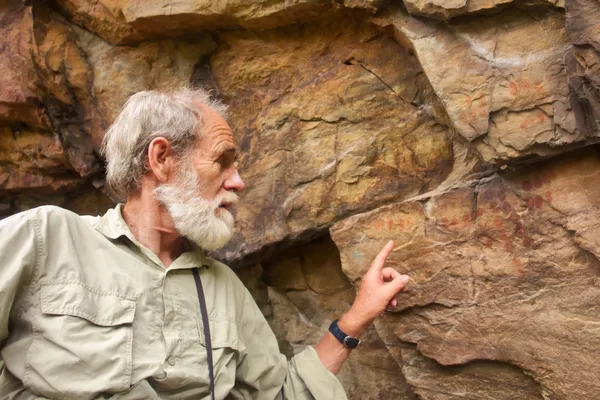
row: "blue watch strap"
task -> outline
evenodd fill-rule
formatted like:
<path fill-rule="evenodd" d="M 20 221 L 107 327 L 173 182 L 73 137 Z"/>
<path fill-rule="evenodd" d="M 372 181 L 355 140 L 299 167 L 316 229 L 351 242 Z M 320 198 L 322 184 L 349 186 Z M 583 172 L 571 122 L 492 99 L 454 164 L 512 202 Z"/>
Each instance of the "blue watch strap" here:
<path fill-rule="evenodd" d="M 339 328 L 338 324 L 338 320 L 334 320 L 329 327 L 329 330 L 333 335 L 337 339 L 347 348 L 352 349 L 356 348 L 360 344 L 360 340 L 352 337 L 348 335 Z"/>

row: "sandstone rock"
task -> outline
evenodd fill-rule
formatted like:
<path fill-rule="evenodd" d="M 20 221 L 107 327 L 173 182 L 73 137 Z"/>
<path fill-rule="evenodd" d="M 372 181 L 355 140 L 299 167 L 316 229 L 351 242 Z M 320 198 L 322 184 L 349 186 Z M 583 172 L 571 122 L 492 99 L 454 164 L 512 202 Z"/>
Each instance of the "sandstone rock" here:
<path fill-rule="evenodd" d="M 127 6 L 127 1 L 123 0 L 102 0 L 98 1 L 86 0 L 57 0 L 57 3 L 73 22 L 84 27 L 109 42 L 116 44 L 133 43 L 143 40 L 143 35 L 130 25 L 128 24 L 123 15 L 123 8 Z"/>
<path fill-rule="evenodd" d="M 59 16 L 40 7 L 36 9 L 35 30 L 36 43 L 35 50 L 35 60 L 43 78 L 46 95 L 44 99 L 54 130 L 59 132 L 71 163 L 81 176 L 86 176 L 98 171 L 99 164 L 94 153 L 99 149 L 105 130 L 115 118 L 120 108 L 131 94 L 144 89 L 169 88 L 185 85 L 191 79 L 195 65 L 201 57 L 213 51 L 214 43 L 206 37 L 195 38 L 193 42 L 159 41 L 132 47 L 111 45 L 82 29 L 72 26 Z"/>
<path fill-rule="evenodd" d="M 594 398 L 600 387 L 595 377 L 598 373 L 597 360 L 600 336 L 596 328 L 600 321 L 597 299 L 600 294 L 598 278 L 600 240 L 597 234 L 599 226 L 600 188 L 596 183 L 600 177 L 600 159 L 597 149 L 591 149 L 542 164 L 540 168 L 514 172 L 469 183 L 461 188 L 426 199 L 399 203 L 346 219 L 332 227 L 332 236 L 341 253 L 343 270 L 351 280 L 358 282 L 374 256 L 388 239 L 394 239 L 396 246 L 388 265 L 412 276 L 408 292 L 398 296 L 398 315 L 387 314 L 376 322 L 378 331 L 389 344 L 394 337 L 402 343 L 414 343 L 422 354 L 443 366 L 466 364 L 475 360 L 498 361 L 516 366 L 540 384 L 544 399 L 571 399 Z M 428 376 L 413 377 L 421 388 L 436 387 L 439 373 L 452 374 L 453 370 L 432 365 L 433 371 L 424 363 L 418 368 L 426 368 Z M 497 392 L 503 384 L 490 382 L 488 393 Z M 393 354 L 400 363 L 407 356 L 402 349 Z M 440 393 L 427 398 L 448 398 Z M 515 388 L 514 398 L 519 398 L 520 388 Z M 528 385 L 527 393 L 536 391 Z"/>
<path fill-rule="evenodd" d="M 202 58 L 212 53 L 215 49 L 216 45 L 207 34 L 187 40 L 173 41 L 169 40 L 144 43 L 134 46 L 115 46 L 82 29 L 75 27 L 74 32 L 77 42 L 89 65 L 90 73 L 93 77 L 92 86 L 92 93 L 97 103 L 97 107 L 105 125 L 109 125 L 116 117 L 120 109 L 130 95 L 142 90 L 157 89 L 172 89 L 188 84 L 192 78 L 195 64 Z M 94 143 L 99 144 L 105 132 L 101 130 L 96 132 L 97 139 Z"/>
<path fill-rule="evenodd" d="M 0 148 L 0 164 L 5 165 L 9 164 L 26 172 L 34 172 L 50 174 L 59 174 L 72 171 L 58 137 L 54 134 L 46 132 L 38 132 L 30 130 L 5 127 L 0 127 L 0 141 L 2 145 Z"/>
<path fill-rule="evenodd" d="M 520 369 L 509 364 L 499 362 L 481 361 L 473 361 L 463 365 L 448 367 L 442 367 L 434 361 L 425 357 L 416 349 L 404 348 L 402 352 L 404 366 L 403 371 L 408 382 L 421 400 L 451 400 L 467 396 L 471 399 L 478 400 L 516 400 L 543 400 L 539 385 L 530 377 L 525 374 Z"/>
<path fill-rule="evenodd" d="M 240 27 L 252 29 L 267 29 L 317 18 L 323 13 L 334 9 L 336 3 L 329 0 L 318 0 L 270 1 L 262 0 L 252 3 L 242 0 L 238 0 L 223 2 L 217 2 L 206 0 L 198 0 L 186 1 L 173 4 L 166 0 L 161 0 L 151 4 L 141 1 L 127 1 L 127 6 L 122 10 L 126 21 L 139 30 L 144 32 L 177 35 L 188 32 L 203 31 L 210 31 Z"/>
<path fill-rule="evenodd" d="M 241 27 L 248 29 L 268 29 L 316 19 L 344 7 L 362 9 L 372 13 L 382 4 L 382 0 L 345 0 L 340 2 L 329 0 L 296 0 L 292 1 L 276 0 L 262 0 L 251 2 L 243 0 L 224 1 L 194 0 L 171 2 L 166 0 L 147 2 L 136 0 L 58 0 L 58 4 L 75 23 L 82 25 L 111 43 L 118 44 L 135 43 L 144 39 L 175 38 L 202 32 L 223 30 Z"/>
<path fill-rule="evenodd" d="M 81 89 L 87 85 L 86 65 L 69 35 L 69 28 L 62 21 L 51 16 L 45 8 L 24 6 L 22 2 L 12 2 L 0 17 L 3 21 L 0 28 L 4 34 L 4 52 L 0 60 L 1 80 L 0 120 L 11 125 L 0 127 L 0 192 L 8 210 L 12 213 L 43 204 L 65 204 L 64 195 L 78 190 L 88 182 L 80 176 L 88 176 L 97 171 L 98 165 L 92 150 L 91 141 L 81 125 L 93 122 L 93 118 L 82 118 L 83 110 L 73 107 L 74 99 L 82 93 Z M 94 115 L 86 111 L 87 116 Z"/>
<path fill-rule="evenodd" d="M 550 5 L 562 8 L 565 8 L 565 0 L 529 0 L 522 2 L 517 2 L 513 0 L 405 0 L 404 3 L 409 13 L 416 15 L 420 15 L 434 18 L 442 20 L 448 20 L 454 17 L 476 12 L 492 11 L 507 5 L 513 4 L 538 5 Z"/>
<path fill-rule="evenodd" d="M 569 39 L 577 45 L 589 45 L 593 47 L 597 50 L 600 46 L 600 40 L 598 30 L 598 26 L 600 22 L 598 19 L 598 14 L 600 7 L 597 0 L 574 0 L 568 2 L 566 6 L 566 28 L 569 34 Z"/>
<path fill-rule="evenodd" d="M 364 9 L 371 12 L 376 12 L 385 2 L 385 0 L 344 0 L 341 2 L 337 2 L 343 4 L 344 7 L 356 9 Z"/>
<path fill-rule="evenodd" d="M 75 181 L 71 187 L 62 187 L 57 191 L 53 192 L 41 187 L 41 191 L 31 187 L 28 190 L 16 192 L 8 191 L 1 191 L 0 195 L 2 199 L 0 203 L 0 218 L 43 205 L 54 205 L 62 207 L 72 211 L 80 215 L 90 215 L 94 216 L 103 215 L 107 209 L 113 207 L 114 203 L 100 190 L 96 189 L 90 182 L 80 182 Z"/>
<path fill-rule="evenodd" d="M 282 252 L 282 256 L 274 256 L 263 262 L 264 268 L 264 280 L 267 285 L 287 290 L 304 290 L 309 289 L 318 294 L 334 294 L 351 287 L 350 283 L 342 272 L 338 252 L 330 239 L 326 238 L 316 239 L 299 249 L 289 249 Z"/>
<path fill-rule="evenodd" d="M 4 191 L 22 191 L 24 187 L 29 190 L 35 190 L 40 193 L 50 194 L 62 191 L 69 191 L 73 190 L 83 182 L 77 176 L 65 177 L 55 177 L 47 175 L 31 173 L 21 170 L 9 165 L 0 166 L 0 194 Z"/>
<path fill-rule="evenodd" d="M 143 89 L 164 88 L 184 85 L 192 79 L 195 63 L 214 50 L 215 44 L 206 36 L 195 38 L 191 41 L 159 41 L 132 47 L 110 45 L 90 33 L 72 25 L 39 3 L 32 7 L 19 6 L 13 12 L 0 15 L 6 23 L 2 27 L 7 36 L 7 57 L 0 58 L 0 70 L 6 72 L 0 79 L 7 81 L 0 91 L 0 119 L 13 124 L 17 122 L 26 127 L 6 128 L 1 134 L 8 139 L 0 145 L 0 188 L 12 191 L 39 189 L 51 193 L 73 191 L 88 179 L 92 179 L 101 169 L 96 153 L 100 146 L 105 130 L 112 121 L 129 95 Z M 53 134 L 42 133 L 26 128 L 27 124 L 53 130 Z M 8 130 L 21 132 L 11 139 Z"/>
<path fill-rule="evenodd" d="M 41 103 L 36 92 L 37 75 L 31 59 L 32 33 L 32 18 L 31 7 L 24 6 L 21 1 L 7 1 L 0 9 L 0 35 L 2 42 L 0 57 L 0 123 L 23 123 L 35 127 L 41 127 L 45 126 L 41 109 Z"/>
<path fill-rule="evenodd" d="M 576 116 L 577 127 L 588 136 L 598 136 L 600 129 L 600 2 L 593 0 L 575 0 L 567 2 L 566 13 L 566 27 L 569 34 L 569 39 L 575 44 L 565 55 L 567 66 L 568 80 L 571 90 L 570 100 Z"/>
<path fill-rule="evenodd" d="M 328 236 L 326 239 L 316 240 L 303 247 L 303 261 L 306 278 L 307 283 L 311 290 L 319 294 L 332 294 L 350 288 L 351 284 L 343 273 L 341 267 L 339 253 Z"/>
<path fill-rule="evenodd" d="M 265 274 L 264 279 L 266 284 L 270 286 L 277 287 L 287 290 L 306 290 L 308 288 L 302 267 L 302 261 L 299 254 L 286 254 L 286 257 L 280 260 L 275 259 L 265 262 Z M 272 267 L 273 263 L 277 264 L 277 268 Z"/>
<path fill-rule="evenodd" d="M 92 187 L 88 187 L 76 193 L 66 195 L 64 203 L 61 204 L 61 206 L 80 215 L 102 216 L 110 208 L 114 207 L 115 203 L 101 190 Z"/>
<path fill-rule="evenodd" d="M 241 150 L 241 172 L 248 185 L 237 208 L 238 240 L 221 254 L 230 262 L 282 240 L 311 234 L 348 215 L 394 199 L 417 194 L 437 186 L 451 170 L 453 161 L 452 148 L 446 129 L 425 111 L 423 94 L 429 87 L 416 61 L 404 48 L 351 15 L 342 23 L 329 21 L 261 33 L 235 32 L 220 35 L 218 39 L 223 49 L 212 58 L 212 71 L 221 93 L 230 105 L 230 121 L 237 135 Z"/>
<path fill-rule="evenodd" d="M 423 21 L 410 16 L 399 8 L 392 8 L 372 20 L 391 32 L 398 41 L 412 47 L 436 93 L 447 111 L 452 125 L 461 136 L 468 140 L 487 163 L 498 164 L 535 155 L 548 155 L 561 151 L 560 147 L 576 143 L 583 144 L 586 137 L 576 129 L 573 113 L 570 109 L 563 57 L 568 47 L 562 12 L 550 9 L 508 10 L 494 16 L 483 16 L 445 24 Z"/>
<path fill-rule="evenodd" d="M 84 177 L 92 175 L 100 170 L 100 165 L 94 153 L 94 145 L 98 145 L 102 132 L 106 125 L 98 111 L 94 98 L 89 94 L 93 78 L 88 64 L 76 42 L 69 24 L 58 15 L 41 6 L 34 6 L 33 12 L 34 18 L 33 31 L 35 43 L 32 50 L 34 62 L 39 75 L 41 96 L 45 106 L 45 111 L 53 131 L 59 135 L 70 163 L 79 174 Z"/>
<path fill-rule="evenodd" d="M 64 203 L 64 196 L 45 192 L 42 190 L 40 193 L 36 192 L 30 192 L 24 194 L 20 193 L 2 192 L 2 200 L 6 202 L 6 210 L 8 211 L 5 215 L 1 215 L 2 218 L 23 211 L 43 205 L 59 205 Z"/>
<path fill-rule="evenodd" d="M 59 140 L 54 134 L 7 127 L 0 127 L 0 185 L 0 191 L 5 190 L 13 192 L 17 192 L 30 190 L 43 191 L 47 193 L 63 190 L 71 190 L 83 181 L 74 172 L 69 163 Z"/>

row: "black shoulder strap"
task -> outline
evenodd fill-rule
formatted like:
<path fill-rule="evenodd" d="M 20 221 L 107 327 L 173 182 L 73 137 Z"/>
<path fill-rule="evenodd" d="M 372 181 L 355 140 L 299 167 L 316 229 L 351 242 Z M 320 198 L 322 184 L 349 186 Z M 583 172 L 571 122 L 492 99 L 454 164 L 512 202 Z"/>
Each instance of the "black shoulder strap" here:
<path fill-rule="evenodd" d="M 202 318 L 203 328 L 207 353 L 207 358 L 209 374 L 211 396 L 212 400 L 215 400 L 214 385 L 214 370 L 212 354 L 212 350 L 211 339 L 208 315 L 204 293 L 198 270 L 198 268 L 194 268 L 192 271 L 196 285 Z"/>

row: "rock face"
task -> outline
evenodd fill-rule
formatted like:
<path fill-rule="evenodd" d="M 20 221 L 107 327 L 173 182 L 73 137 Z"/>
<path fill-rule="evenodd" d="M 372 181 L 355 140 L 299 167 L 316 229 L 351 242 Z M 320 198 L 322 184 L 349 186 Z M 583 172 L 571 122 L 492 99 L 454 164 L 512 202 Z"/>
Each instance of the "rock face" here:
<path fill-rule="evenodd" d="M 398 243 L 388 263 L 411 277 L 410 292 L 398 296 L 398 314 L 387 314 L 376 323 L 378 331 L 393 341 L 416 344 L 417 354 L 413 349 L 396 355 L 399 363 L 419 364 L 425 370 L 432 368 L 431 380 L 441 373 L 436 363 L 419 363 L 420 353 L 442 365 L 461 365 L 477 360 L 491 360 L 515 365 L 539 382 L 544 399 L 592 399 L 600 388 L 593 377 L 599 372 L 596 361 L 600 337 L 593 328 L 598 325 L 598 249 L 598 208 L 600 204 L 597 181 L 600 177 L 600 159 L 596 150 L 590 150 L 543 165 L 528 173 L 494 176 L 440 195 L 418 201 L 409 201 L 383 207 L 369 213 L 348 218 L 332 227 L 332 236 L 341 253 L 344 272 L 353 280 L 359 280 L 370 260 L 390 237 Z M 440 386 L 422 376 L 415 376 L 416 386 L 428 392 Z M 406 374 L 409 385 L 413 378 Z"/>
<path fill-rule="evenodd" d="M 19 1 L 14 1 L 7 4 L 4 11 L 0 15 L 0 34 L 3 39 L 2 52 L 0 59 L 0 119 L 1 123 L 24 122 L 31 126 L 39 127 L 44 125 L 39 107 L 40 103 L 35 88 L 36 75 L 34 67 L 31 61 L 30 50 L 33 40 L 31 27 L 33 22 L 31 8 L 22 7 Z"/>
<path fill-rule="evenodd" d="M 452 148 L 447 129 L 423 110 L 425 94 L 430 89 L 415 58 L 393 40 L 349 15 L 344 22 L 329 21 L 262 33 L 232 33 L 219 36 L 223 48 L 211 61 L 214 77 L 222 95 L 230 105 L 232 126 L 238 131 L 242 154 L 242 177 L 251 184 L 243 197 L 249 205 L 238 210 L 239 227 L 243 240 L 226 252 L 227 259 L 238 259 L 263 247 L 311 230 L 318 230 L 349 214 L 368 209 L 391 199 L 414 195 L 439 185 L 452 168 L 453 160 Z"/>
<path fill-rule="evenodd" d="M 494 13 L 517 2 L 513 0 L 405 0 L 404 5 L 411 14 L 433 18 L 443 20 L 448 20 L 455 17 L 477 12 L 482 13 Z M 530 6 L 547 5 L 561 8 L 565 7 L 565 0 L 528 0 L 521 3 L 525 6 Z"/>
<path fill-rule="evenodd" d="M 10 190 L 26 186 L 31 188 L 40 189 L 47 187 L 57 189 L 69 184 L 72 179 L 52 179 L 51 176 L 55 174 L 67 174 L 71 171 L 63 149 L 56 135 L 22 130 L 14 130 L 7 127 L 0 128 L 3 145 L 0 151 L 0 164 L 3 171 L 1 175 L 4 179 L 0 179 L 0 187 Z M 77 178 L 75 175 L 70 178 Z"/>
<path fill-rule="evenodd" d="M 57 0 L 51 3 L 7 0 L 0 8 L 0 218 L 42 204 L 58 204 L 82 214 L 98 215 L 115 204 L 106 192 L 99 149 L 104 133 L 129 95 L 144 89 L 164 89 L 191 84 L 209 87 L 230 107 L 230 118 L 241 152 L 241 173 L 248 186 L 236 211 L 238 224 L 235 239 L 216 255 L 232 265 L 254 295 L 288 356 L 319 341 L 330 323 L 350 307 L 361 278 L 376 253 L 389 238 L 396 242 L 388 264 L 411 277 L 408 291 L 399 295 L 397 308 L 380 316 L 339 375 L 351 399 L 590 399 L 598 397 L 599 352 L 600 182 L 600 15 L 599 0 L 407 0 L 389 3 L 380 0 L 202 1 Z"/>
<path fill-rule="evenodd" d="M 370 13 L 376 11 L 381 4 L 382 0 L 344 0 L 339 2 L 330 0 L 296 0 L 292 1 L 278 0 L 259 0 L 251 2 L 243 0 L 215 1 L 205 0 L 191 0 L 176 2 L 161 0 L 148 3 L 140 0 L 58 0 L 58 4 L 76 23 L 84 25 L 88 29 L 108 41 L 116 44 L 133 43 L 153 38 L 176 37 L 200 32 L 215 31 L 239 27 L 248 29 L 263 30 L 317 19 L 325 14 L 332 13 L 342 7 L 363 9 Z"/>
<path fill-rule="evenodd" d="M 570 40 L 574 45 L 568 52 L 565 57 L 567 61 L 568 80 L 571 91 L 571 103 L 575 113 L 578 128 L 587 135 L 592 136 L 597 135 L 600 130 L 600 18 L 600 3 L 596 1 L 575 0 L 568 3 L 566 24 Z"/>
<path fill-rule="evenodd" d="M 70 198 L 102 186 L 102 164 L 97 154 L 105 131 L 128 96 L 140 90 L 185 86 L 193 76 L 197 61 L 215 50 L 215 43 L 207 36 L 201 36 L 185 41 L 157 41 L 131 46 L 113 46 L 94 35 L 72 24 L 60 15 L 42 6 L 25 7 L 18 1 L 10 4 L 0 16 L 4 22 L 2 27 L 6 41 L 0 62 L 2 86 L 0 93 L 0 132 L 4 139 L 0 153 L 0 188 L 7 213 L 50 202 L 54 204 L 73 204 Z M 99 193 L 101 207 L 91 207 L 90 211 L 103 213 L 107 205 L 114 204 Z M 29 201 L 41 193 L 45 193 L 47 200 Z"/>
<path fill-rule="evenodd" d="M 79 47 L 88 62 L 89 74 L 93 76 L 91 83 L 90 96 L 94 98 L 95 105 L 106 126 L 116 118 L 121 107 L 130 95 L 142 90 L 153 89 L 166 89 L 186 85 L 193 75 L 194 67 L 198 60 L 215 50 L 215 43 L 207 36 L 194 37 L 193 40 L 183 40 L 175 42 L 169 40 L 144 43 L 134 46 L 113 46 L 84 30 L 74 27 L 73 33 Z M 95 148 L 99 147 L 104 132 L 103 128 L 92 131 Z"/>
<path fill-rule="evenodd" d="M 502 163 L 532 154 L 545 155 L 556 153 L 558 147 L 585 140 L 585 135 L 576 129 L 574 117 L 569 105 L 567 80 L 565 75 L 564 56 L 569 45 L 565 30 L 564 15 L 558 10 L 535 9 L 529 10 L 509 10 L 493 17 L 481 17 L 444 25 L 416 19 L 399 8 L 392 8 L 374 19 L 375 23 L 391 31 L 398 41 L 413 48 L 435 92 L 442 102 L 458 134 L 473 144 L 485 162 Z M 537 40 L 527 40 L 533 36 Z"/>

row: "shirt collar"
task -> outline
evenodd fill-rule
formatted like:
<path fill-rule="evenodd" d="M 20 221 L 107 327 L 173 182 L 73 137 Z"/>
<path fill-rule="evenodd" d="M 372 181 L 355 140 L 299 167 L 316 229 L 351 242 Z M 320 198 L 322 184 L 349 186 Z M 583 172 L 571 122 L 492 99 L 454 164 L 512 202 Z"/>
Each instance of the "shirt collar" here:
<path fill-rule="evenodd" d="M 111 239 L 116 239 L 125 236 L 129 238 L 134 237 L 122 216 L 122 204 L 117 204 L 116 208 L 109 209 L 95 226 L 96 229 L 105 236 Z"/>
<path fill-rule="evenodd" d="M 115 208 L 110 209 L 103 215 L 95 226 L 95 229 L 108 238 L 114 240 L 125 236 L 136 246 L 145 252 L 152 253 L 137 241 L 122 216 L 122 210 L 123 204 L 117 204 Z M 180 264 L 186 265 L 190 268 L 195 266 L 199 267 L 204 266 L 210 267 L 212 260 L 207 257 L 202 249 L 190 243 L 190 251 L 183 252 L 178 259 L 173 263 L 174 269 L 179 269 Z M 147 255 L 154 259 L 159 260 L 153 253 Z"/>

